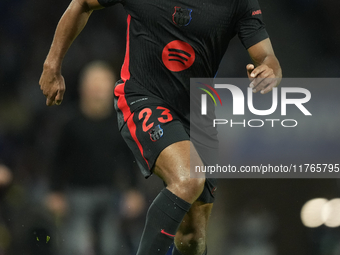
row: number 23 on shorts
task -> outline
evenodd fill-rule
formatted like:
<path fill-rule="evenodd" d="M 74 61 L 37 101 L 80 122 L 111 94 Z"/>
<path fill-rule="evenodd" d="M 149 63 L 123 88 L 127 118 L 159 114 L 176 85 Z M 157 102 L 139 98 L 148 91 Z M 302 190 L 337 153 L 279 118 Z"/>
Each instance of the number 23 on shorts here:
<path fill-rule="evenodd" d="M 148 123 L 149 120 L 152 114 L 152 110 L 149 108 L 144 108 L 144 109 L 140 111 L 138 116 L 139 120 L 143 119 L 144 118 L 142 126 L 143 131 L 146 132 L 150 130 L 154 125 L 154 122 Z M 159 110 L 163 110 L 162 111 L 160 115 L 162 115 L 156 119 L 161 123 L 165 123 L 169 122 L 173 120 L 173 118 L 170 112 L 170 110 L 164 107 L 159 106 L 155 109 Z"/>

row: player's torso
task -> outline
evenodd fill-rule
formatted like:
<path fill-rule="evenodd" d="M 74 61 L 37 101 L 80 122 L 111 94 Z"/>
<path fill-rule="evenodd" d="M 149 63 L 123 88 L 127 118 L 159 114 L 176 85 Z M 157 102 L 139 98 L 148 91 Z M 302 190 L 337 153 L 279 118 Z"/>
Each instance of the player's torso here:
<path fill-rule="evenodd" d="M 125 8 L 131 17 L 130 32 L 131 40 L 135 40 L 139 44 L 138 46 L 152 49 L 155 55 L 162 56 L 164 47 L 173 41 L 178 40 L 188 43 L 193 49 L 198 58 L 203 57 L 209 57 L 205 54 L 211 54 L 212 50 L 216 51 L 227 48 L 221 43 L 234 34 L 234 15 L 238 0 L 209 0 L 211 1 L 199 0 L 126 0 Z M 184 45 L 184 49 L 188 48 L 190 55 L 190 46 Z M 226 45 L 229 41 L 224 41 Z"/>
<path fill-rule="evenodd" d="M 188 100 L 189 81 L 191 77 L 213 77 L 224 54 L 230 40 L 235 34 L 235 16 L 238 0 L 212 0 L 208 1 L 202 0 L 125 0 L 125 8 L 130 18 L 128 25 L 129 42 L 129 54 L 130 58 L 129 69 L 131 82 L 138 84 L 162 99 L 166 99 L 170 105 L 174 102 L 170 100 L 181 101 Z"/>

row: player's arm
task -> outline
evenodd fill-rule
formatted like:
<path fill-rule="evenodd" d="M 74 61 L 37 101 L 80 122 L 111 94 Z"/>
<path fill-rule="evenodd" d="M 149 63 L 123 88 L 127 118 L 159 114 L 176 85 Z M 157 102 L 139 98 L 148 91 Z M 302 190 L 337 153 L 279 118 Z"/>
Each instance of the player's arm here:
<path fill-rule="evenodd" d="M 250 85 L 254 90 L 256 92 L 261 91 L 262 95 L 269 92 L 280 83 L 282 76 L 282 71 L 279 62 L 274 53 L 273 48 L 271 42 L 269 38 L 268 38 L 248 48 L 248 52 L 254 64 L 248 64 L 246 68 L 247 68 L 248 77 L 253 81 Z"/>
<path fill-rule="evenodd" d="M 65 84 L 64 79 L 61 74 L 61 68 L 63 59 L 67 51 L 75 39 L 85 26 L 93 10 L 104 8 L 95 0 L 72 0 L 72 1 L 58 23 L 52 44 L 43 67 L 43 72 L 39 81 L 40 87 L 46 97 L 46 103 L 48 106 L 56 104 L 58 105 L 62 102 L 65 89 Z"/>

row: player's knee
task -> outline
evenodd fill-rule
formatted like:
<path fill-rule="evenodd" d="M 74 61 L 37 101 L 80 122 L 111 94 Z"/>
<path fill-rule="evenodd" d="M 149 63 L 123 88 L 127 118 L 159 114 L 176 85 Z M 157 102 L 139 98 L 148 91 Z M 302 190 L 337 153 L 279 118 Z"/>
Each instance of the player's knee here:
<path fill-rule="evenodd" d="M 190 176 L 185 177 L 181 176 L 177 177 L 179 178 L 174 178 L 172 182 L 168 184 L 168 188 L 174 192 L 175 194 L 189 202 L 192 203 L 197 199 L 202 192 L 204 188 L 205 180 L 204 178 L 190 178 Z"/>
<path fill-rule="evenodd" d="M 192 196 L 198 198 L 198 196 L 202 193 L 204 188 L 205 180 L 204 178 L 194 178 L 186 177 L 184 178 L 180 178 L 179 180 L 179 184 L 184 192 L 188 194 L 192 194 Z"/>

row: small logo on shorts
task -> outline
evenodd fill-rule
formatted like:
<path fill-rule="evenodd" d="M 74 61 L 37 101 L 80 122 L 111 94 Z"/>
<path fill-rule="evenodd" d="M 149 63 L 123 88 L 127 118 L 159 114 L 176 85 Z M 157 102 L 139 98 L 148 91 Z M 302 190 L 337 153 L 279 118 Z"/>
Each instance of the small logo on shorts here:
<path fill-rule="evenodd" d="M 164 133 L 162 127 L 161 129 L 160 125 L 158 125 L 156 126 L 148 132 L 150 135 L 150 139 L 154 142 L 161 138 L 162 137 Z"/>

